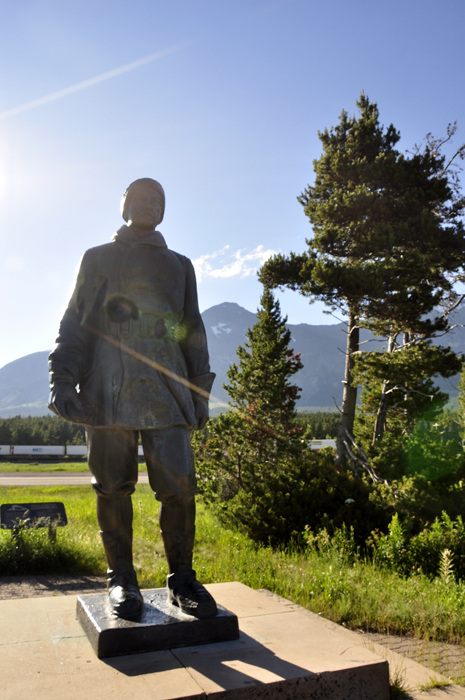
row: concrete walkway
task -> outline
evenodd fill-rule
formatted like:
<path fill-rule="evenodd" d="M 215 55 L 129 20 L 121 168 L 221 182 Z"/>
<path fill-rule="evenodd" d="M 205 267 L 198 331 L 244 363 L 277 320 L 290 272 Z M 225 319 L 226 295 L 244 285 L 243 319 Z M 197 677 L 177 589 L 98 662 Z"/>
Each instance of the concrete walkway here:
<path fill-rule="evenodd" d="M 412 638 L 359 632 L 363 645 L 389 661 L 391 670 L 391 674 L 397 672 L 405 676 L 407 685 L 413 688 L 418 685 L 427 683 L 431 676 L 439 679 L 438 673 L 447 678 L 465 679 L 465 646 L 423 641 Z M 73 596 L 102 591 L 106 588 L 104 577 L 86 576 L 73 577 L 67 576 L 43 576 L 18 576 L 0 577 L 0 600 L 10 600 L 41 597 L 54 597 Z M 465 698 L 465 689 L 454 685 L 423 692 L 412 690 L 410 697 L 432 700 L 436 698 L 453 699 Z M 265 595 L 277 598 L 267 591 L 262 591 Z"/>
<path fill-rule="evenodd" d="M 37 700 L 113 700 L 117 698 L 144 700 L 324 700 L 389 700 L 389 667 L 385 658 L 366 646 L 358 635 L 271 593 L 256 591 L 236 582 L 207 585 L 219 605 L 236 614 L 239 620 L 240 636 L 237 640 L 184 647 L 177 642 L 172 649 L 117 656 L 101 659 L 96 656 L 76 617 L 76 597 L 69 595 L 0 601 L 2 632 L 0 639 L 0 695 L 3 700 L 31 697 Z M 114 621 L 113 626 L 137 634 L 138 622 Z"/>

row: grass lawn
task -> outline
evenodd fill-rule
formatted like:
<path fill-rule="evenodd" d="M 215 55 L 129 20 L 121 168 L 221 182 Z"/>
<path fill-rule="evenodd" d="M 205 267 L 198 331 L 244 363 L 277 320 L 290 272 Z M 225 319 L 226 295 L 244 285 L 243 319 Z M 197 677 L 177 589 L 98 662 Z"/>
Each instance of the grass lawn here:
<path fill-rule="evenodd" d="M 87 461 L 73 462 L 69 462 L 53 462 L 49 463 L 41 462 L 22 463 L 14 462 L 0 462 L 0 473 L 27 472 L 65 472 L 80 473 L 88 471 Z M 139 464 L 139 472 L 145 472 L 147 471 L 145 462 Z"/>
<path fill-rule="evenodd" d="M 432 581 L 420 574 L 407 579 L 362 560 L 349 562 L 337 551 L 322 555 L 312 550 L 296 552 L 274 551 L 267 547 L 257 547 L 246 535 L 225 529 L 200 500 L 198 506 L 197 529 L 194 567 L 200 580 L 205 583 L 237 580 L 253 588 L 266 588 L 350 628 L 411 635 L 423 638 L 465 643 L 465 583 L 436 579 Z M 65 504 L 69 525 L 58 529 L 56 546 L 49 543 L 46 528 L 26 531 L 18 545 L 11 541 L 10 531 L 0 532 L 0 570 L 3 574 L 26 573 L 79 573 L 104 574 L 106 565 L 98 534 L 95 512 L 95 496 L 89 487 L 0 487 L 0 503 L 51 501 L 61 501 Z M 134 556 L 140 584 L 144 588 L 164 586 L 167 568 L 158 526 L 158 506 L 148 485 L 139 485 L 134 496 Z"/>

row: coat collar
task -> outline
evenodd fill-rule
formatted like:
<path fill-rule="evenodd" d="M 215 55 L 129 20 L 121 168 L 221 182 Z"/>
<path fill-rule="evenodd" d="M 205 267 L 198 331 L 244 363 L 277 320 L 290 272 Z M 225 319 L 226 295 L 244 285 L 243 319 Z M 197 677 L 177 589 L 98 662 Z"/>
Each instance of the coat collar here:
<path fill-rule="evenodd" d="M 159 231 L 154 231 L 147 235 L 141 236 L 139 237 L 136 232 L 126 225 L 123 225 L 115 234 L 112 240 L 115 242 L 122 243 L 126 245 L 149 245 L 159 247 L 167 248 L 167 245 L 163 236 Z"/>

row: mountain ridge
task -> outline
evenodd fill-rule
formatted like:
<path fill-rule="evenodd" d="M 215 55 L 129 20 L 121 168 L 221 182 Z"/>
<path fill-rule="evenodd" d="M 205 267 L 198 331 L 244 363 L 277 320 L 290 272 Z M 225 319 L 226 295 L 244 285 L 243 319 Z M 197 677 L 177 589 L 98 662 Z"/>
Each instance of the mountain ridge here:
<path fill-rule="evenodd" d="M 345 324 L 341 322 L 327 325 L 297 324 L 286 324 L 291 332 L 291 347 L 295 353 L 300 352 L 304 367 L 293 378 L 293 382 L 302 388 L 301 397 L 297 405 L 298 409 L 329 410 L 341 405 L 344 370 L 344 352 L 346 343 Z M 227 381 L 226 373 L 229 366 L 237 360 L 237 347 L 246 341 L 246 330 L 256 322 L 256 315 L 233 302 L 224 302 L 205 310 L 202 314 L 207 336 L 212 371 L 217 374 L 213 388 L 211 404 L 213 415 L 228 403 L 228 396 L 222 387 Z M 17 359 L 0 368 L 0 417 L 4 418 L 17 415 L 48 415 L 48 371 L 47 362 L 49 350 L 30 354 Z M 452 332 L 443 340 L 457 352 L 465 352 L 465 329 L 461 327 Z M 457 394 L 457 378 L 446 380 L 438 378 L 437 385 L 452 396 Z M 465 323 L 465 304 L 456 314 L 456 323 Z M 363 339 L 369 338 L 368 332 L 363 331 Z"/>

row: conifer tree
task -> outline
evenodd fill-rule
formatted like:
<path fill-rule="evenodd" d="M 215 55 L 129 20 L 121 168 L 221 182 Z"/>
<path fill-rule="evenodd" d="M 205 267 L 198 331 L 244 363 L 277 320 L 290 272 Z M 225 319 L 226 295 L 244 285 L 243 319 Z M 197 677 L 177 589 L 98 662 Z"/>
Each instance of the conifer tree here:
<path fill-rule="evenodd" d="M 262 294 L 257 323 L 247 331 L 247 342 L 237 350 L 238 362 L 230 366 L 227 373 L 229 383 L 223 386 L 231 398 L 230 408 L 210 425 L 207 442 L 198 441 L 194 444 L 197 460 L 200 489 L 208 499 L 219 502 L 229 520 L 250 530 L 257 539 L 278 541 L 287 537 L 293 521 L 289 514 L 289 489 L 298 456 L 306 445 L 302 443 L 302 429 L 297 425 L 295 404 L 300 388 L 290 383 L 290 379 L 302 366 L 299 354 L 295 355 L 289 347 L 291 336 L 281 315 L 279 303 L 268 288 Z"/>
<path fill-rule="evenodd" d="M 378 107 L 362 93 L 357 105 L 360 111 L 360 118 L 350 117 L 343 111 L 338 125 L 319 134 L 323 147 L 323 155 L 314 161 L 315 181 L 298 198 L 313 227 L 313 237 L 307 241 L 308 251 L 299 255 L 277 256 L 265 263 L 260 274 L 261 281 L 271 287 L 287 286 L 313 299 L 317 298 L 347 316 L 347 346 L 343 398 L 335 464 L 341 465 L 347 455 L 345 448 L 353 432 L 358 385 L 354 380 L 354 362 L 359 349 L 359 329 L 364 326 L 394 342 L 400 332 L 413 333 L 424 338 L 447 328 L 447 319 L 430 316 L 433 309 L 447 296 L 453 293 L 450 273 L 461 269 L 465 246 L 464 230 L 453 207 L 446 207 L 452 195 L 444 169 L 444 160 L 428 148 L 407 158 L 395 148 L 400 136 L 391 124 L 386 130 L 380 125 Z M 379 397 L 386 402 L 387 391 Z M 381 417 L 377 428 L 382 432 Z"/>
<path fill-rule="evenodd" d="M 251 417 L 256 412 L 263 420 L 263 427 L 268 425 L 269 429 L 274 431 L 283 429 L 288 435 L 292 434 L 293 424 L 296 414 L 295 405 L 299 389 L 289 383 L 289 378 L 302 368 L 299 354 L 295 356 L 289 346 L 292 334 L 286 327 L 287 318 L 282 319 L 279 303 L 269 289 L 264 289 L 261 299 L 261 307 L 257 313 L 258 322 L 246 332 L 247 340 L 244 347 L 239 346 L 237 352 L 239 362 L 230 366 L 227 373 L 229 384 L 224 387 L 231 399 L 231 405 L 241 413 L 249 415 L 249 422 L 254 423 Z"/>
<path fill-rule="evenodd" d="M 465 364 L 463 364 L 462 367 L 461 375 L 458 386 L 459 390 L 458 402 L 459 408 L 458 413 L 459 421 L 461 426 L 461 430 L 460 434 L 462 439 L 462 444 L 465 448 Z"/>
<path fill-rule="evenodd" d="M 449 396 L 435 387 L 432 377 L 438 375 L 448 378 L 456 374 L 461 368 L 461 358 L 449 348 L 435 346 L 429 341 L 421 340 L 388 352 L 368 352 L 358 356 L 355 365 L 355 379 L 362 386 L 361 404 L 357 412 L 354 432 L 358 445 L 362 447 L 377 474 L 388 479 L 399 479 L 408 473 L 408 461 L 409 443 L 418 423 L 426 418 L 430 424 L 438 421 Z M 379 422 L 380 407 L 385 410 L 382 440 L 375 432 Z"/>

